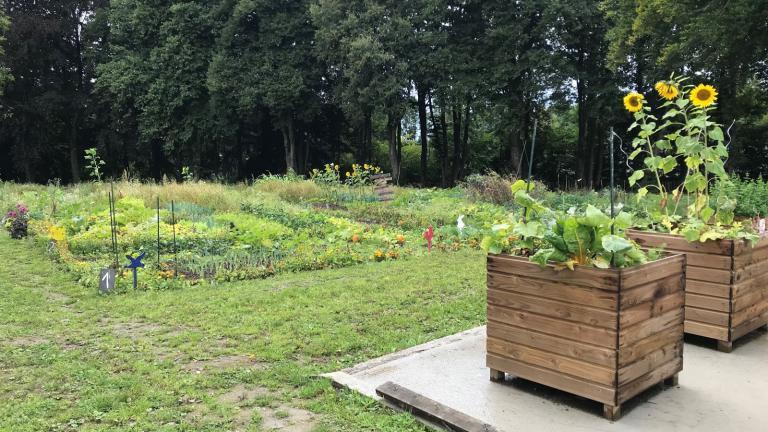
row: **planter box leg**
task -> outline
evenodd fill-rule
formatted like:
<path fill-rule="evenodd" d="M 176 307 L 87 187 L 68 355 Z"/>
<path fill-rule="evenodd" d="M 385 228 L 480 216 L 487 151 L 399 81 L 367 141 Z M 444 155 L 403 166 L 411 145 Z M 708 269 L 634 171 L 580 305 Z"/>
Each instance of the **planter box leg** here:
<path fill-rule="evenodd" d="M 717 344 L 717 350 L 721 352 L 727 353 L 731 353 L 733 350 L 733 342 L 723 341 L 719 341 L 718 339 Z"/>
<path fill-rule="evenodd" d="M 502 371 L 496 370 L 491 368 L 490 371 L 490 380 L 494 382 L 503 382 L 505 378 L 505 373 Z"/>
<path fill-rule="evenodd" d="M 607 419 L 613 421 L 617 420 L 621 415 L 621 405 L 615 406 L 604 404 L 603 407 L 603 416 Z"/>
<path fill-rule="evenodd" d="M 679 383 L 679 374 L 676 374 L 664 380 L 664 384 L 668 386 L 677 386 Z"/>

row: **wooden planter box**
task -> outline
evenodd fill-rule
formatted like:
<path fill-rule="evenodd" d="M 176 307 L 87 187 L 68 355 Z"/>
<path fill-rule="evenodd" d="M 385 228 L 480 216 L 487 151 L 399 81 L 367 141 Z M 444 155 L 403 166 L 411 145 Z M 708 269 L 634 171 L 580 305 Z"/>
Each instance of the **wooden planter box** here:
<path fill-rule="evenodd" d="M 687 254 L 685 317 L 685 332 L 717 340 L 719 351 L 731 352 L 735 340 L 768 323 L 768 238 L 761 239 L 754 247 L 748 242 L 743 241 L 725 240 L 689 243 L 682 236 L 667 234 L 630 231 L 628 235 L 644 248 L 664 246 L 666 251 Z"/>
<path fill-rule="evenodd" d="M 542 267 L 523 258 L 500 255 L 489 255 L 487 265 L 488 308 L 487 343 L 487 366 L 491 369 L 491 380 L 503 380 L 506 373 L 584 397 L 604 404 L 604 416 L 610 419 L 618 418 L 623 403 L 646 389 L 663 381 L 674 385 L 683 366 L 684 277 L 685 255 L 676 255 L 630 269 L 602 269 L 579 267 L 574 271 L 556 271 L 552 266 Z"/>

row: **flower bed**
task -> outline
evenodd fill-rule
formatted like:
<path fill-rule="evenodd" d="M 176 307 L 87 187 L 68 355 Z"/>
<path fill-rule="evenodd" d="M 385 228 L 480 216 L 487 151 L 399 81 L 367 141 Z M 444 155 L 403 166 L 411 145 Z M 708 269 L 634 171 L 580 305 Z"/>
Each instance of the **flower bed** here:
<path fill-rule="evenodd" d="M 663 245 L 666 250 L 687 254 L 686 279 L 685 332 L 717 340 L 719 351 L 731 352 L 734 341 L 756 329 L 768 324 L 768 238 L 764 238 L 754 244 L 741 240 L 712 240 L 704 242 L 689 242 L 679 235 L 634 231 L 630 231 L 629 236 L 645 247 L 659 247 Z"/>
<path fill-rule="evenodd" d="M 662 380 L 673 384 L 683 365 L 684 273 L 685 259 L 684 255 L 674 255 L 630 268 L 620 269 L 602 269 L 578 266 L 574 271 L 558 271 L 553 265 L 541 266 L 523 258 L 490 254 L 488 258 L 488 289 L 487 366 L 491 369 L 491 380 L 501 380 L 506 373 L 591 399 L 604 404 L 604 416 L 610 419 L 618 418 L 623 403 Z"/>

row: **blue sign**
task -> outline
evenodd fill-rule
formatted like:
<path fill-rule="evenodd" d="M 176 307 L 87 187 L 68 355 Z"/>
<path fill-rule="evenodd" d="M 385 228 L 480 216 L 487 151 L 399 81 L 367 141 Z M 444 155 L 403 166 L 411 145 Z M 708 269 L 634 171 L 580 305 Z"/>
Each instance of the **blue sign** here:
<path fill-rule="evenodd" d="M 130 255 L 126 255 L 126 258 L 131 262 L 124 268 L 132 269 L 133 273 L 133 286 L 135 290 L 137 287 L 137 272 L 138 268 L 144 268 L 145 264 L 140 261 L 145 257 L 146 252 L 142 252 L 139 256 L 135 258 Z"/>

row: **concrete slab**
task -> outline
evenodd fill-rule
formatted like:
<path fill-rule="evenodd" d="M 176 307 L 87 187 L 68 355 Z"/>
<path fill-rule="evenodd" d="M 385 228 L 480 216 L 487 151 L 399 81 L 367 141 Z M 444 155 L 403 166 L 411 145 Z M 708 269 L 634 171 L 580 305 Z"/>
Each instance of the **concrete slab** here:
<path fill-rule="evenodd" d="M 602 418 L 602 405 L 576 396 L 520 379 L 508 377 L 505 383 L 492 383 L 485 365 L 485 326 L 473 329 L 326 375 L 338 385 L 350 388 L 377 399 L 376 388 L 387 382 L 398 384 L 408 390 L 494 427 L 500 431 L 516 432 L 523 431 L 672 431 L 721 432 L 725 431 L 760 432 L 768 431 L 768 333 L 763 328 L 737 342 L 731 354 L 715 351 L 713 341 L 687 337 L 684 354 L 684 369 L 680 375 L 679 386 L 663 389 L 659 386 L 650 389 L 623 406 L 623 417 L 614 423 Z"/>

